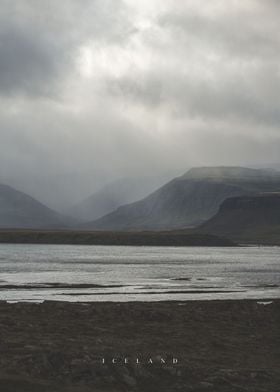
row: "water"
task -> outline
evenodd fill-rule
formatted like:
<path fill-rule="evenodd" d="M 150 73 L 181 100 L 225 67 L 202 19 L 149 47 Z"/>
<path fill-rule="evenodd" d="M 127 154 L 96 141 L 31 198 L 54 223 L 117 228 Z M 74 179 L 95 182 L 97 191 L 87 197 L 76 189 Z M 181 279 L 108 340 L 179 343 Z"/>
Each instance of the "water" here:
<path fill-rule="evenodd" d="M 35 301 L 52 300 L 75 301 L 148 301 L 171 300 L 226 299 L 253 298 L 257 299 L 280 298 L 280 247 L 209 248 L 205 247 L 135 247 L 111 246 L 42 245 L 26 245 L 0 244 L 0 300 L 15 301 Z"/>

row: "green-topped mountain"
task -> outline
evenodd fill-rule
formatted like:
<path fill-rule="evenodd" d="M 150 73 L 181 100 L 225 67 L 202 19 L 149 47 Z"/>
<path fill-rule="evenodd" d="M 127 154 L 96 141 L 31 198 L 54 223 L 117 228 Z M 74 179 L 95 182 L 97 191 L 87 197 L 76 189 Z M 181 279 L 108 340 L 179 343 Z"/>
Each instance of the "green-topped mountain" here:
<path fill-rule="evenodd" d="M 125 205 L 106 215 L 97 220 L 81 225 L 84 229 L 107 230 L 151 230 L 180 229 L 198 226 L 216 214 L 222 202 L 229 197 L 248 195 L 254 195 L 265 192 L 269 192 L 280 191 L 280 172 L 268 169 L 266 170 L 252 169 L 240 167 L 202 167 L 191 169 L 183 175 L 174 179 L 146 197 L 137 202 Z"/>

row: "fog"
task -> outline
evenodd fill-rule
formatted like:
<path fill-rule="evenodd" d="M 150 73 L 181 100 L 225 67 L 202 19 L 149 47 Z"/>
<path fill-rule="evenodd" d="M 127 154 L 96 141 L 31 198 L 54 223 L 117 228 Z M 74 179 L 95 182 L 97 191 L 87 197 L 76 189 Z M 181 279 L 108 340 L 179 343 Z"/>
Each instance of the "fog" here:
<path fill-rule="evenodd" d="M 150 176 L 156 178 L 167 178 L 182 174 L 191 166 L 212 165 L 279 166 L 280 138 L 279 124 L 280 80 L 280 3 L 275 0 L 212 1 L 194 0 L 59 0 L 1 0 L 0 16 L 0 181 L 29 193 L 55 208 L 61 208 L 87 196 L 104 185 L 121 178 Z"/>

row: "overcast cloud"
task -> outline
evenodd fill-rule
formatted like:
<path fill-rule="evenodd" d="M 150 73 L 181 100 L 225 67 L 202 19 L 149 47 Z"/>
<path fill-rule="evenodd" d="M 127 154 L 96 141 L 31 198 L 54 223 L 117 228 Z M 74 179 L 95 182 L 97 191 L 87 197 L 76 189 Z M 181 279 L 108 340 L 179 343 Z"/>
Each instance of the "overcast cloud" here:
<path fill-rule="evenodd" d="M 280 3 L 276 0 L 199 0 L 0 0 L 0 182 L 16 185 L 56 207 L 63 202 L 69 203 L 119 177 L 147 175 L 180 174 L 193 165 L 262 165 L 279 162 L 280 144 L 280 27 Z"/>

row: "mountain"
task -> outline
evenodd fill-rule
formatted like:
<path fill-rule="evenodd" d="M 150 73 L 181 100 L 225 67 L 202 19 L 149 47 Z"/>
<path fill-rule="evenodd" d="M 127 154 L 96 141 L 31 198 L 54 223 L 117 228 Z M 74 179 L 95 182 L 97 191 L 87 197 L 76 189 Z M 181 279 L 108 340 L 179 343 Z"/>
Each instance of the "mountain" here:
<path fill-rule="evenodd" d="M 265 244 L 280 244 L 280 193 L 270 193 L 253 196 L 248 196 L 229 198 L 222 203 L 217 214 L 198 228 L 198 232 L 204 232 L 214 234 L 221 234 L 228 237 L 245 243 L 247 242 Z"/>
<path fill-rule="evenodd" d="M 188 179 L 203 180 L 225 181 L 230 182 L 238 181 L 238 183 L 248 181 L 252 183 L 256 182 L 259 185 L 260 180 L 263 183 L 276 181 L 280 179 L 280 172 L 275 169 L 256 169 L 241 167 L 237 167 L 233 166 L 229 167 L 225 166 L 221 166 L 217 167 L 201 167 L 191 168 L 183 177 Z"/>
<path fill-rule="evenodd" d="M 94 220 L 99 218 L 113 211 L 122 205 L 134 202 L 141 199 L 153 191 L 165 181 L 160 177 L 155 178 L 153 177 L 142 177 L 140 178 L 124 178 L 107 185 L 89 197 L 76 204 L 64 211 L 66 214 L 85 221 Z"/>
<path fill-rule="evenodd" d="M 187 173 L 180 177 L 174 179 L 140 201 L 120 207 L 111 213 L 106 215 L 101 218 L 82 225 L 83 229 L 108 230 L 152 230 L 179 229 L 197 226 L 211 217 L 216 214 L 221 203 L 229 197 L 245 195 L 252 195 L 261 192 L 280 191 L 280 173 L 275 170 L 262 170 L 237 167 L 203 167 L 190 169 Z"/>
<path fill-rule="evenodd" d="M 66 227 L 71 224 L 75 223 L 74 219 L 62 215 L 47 207 L 32 197 L 9 186 L 0 184 L 0 228 L 29 228 Z"/>

